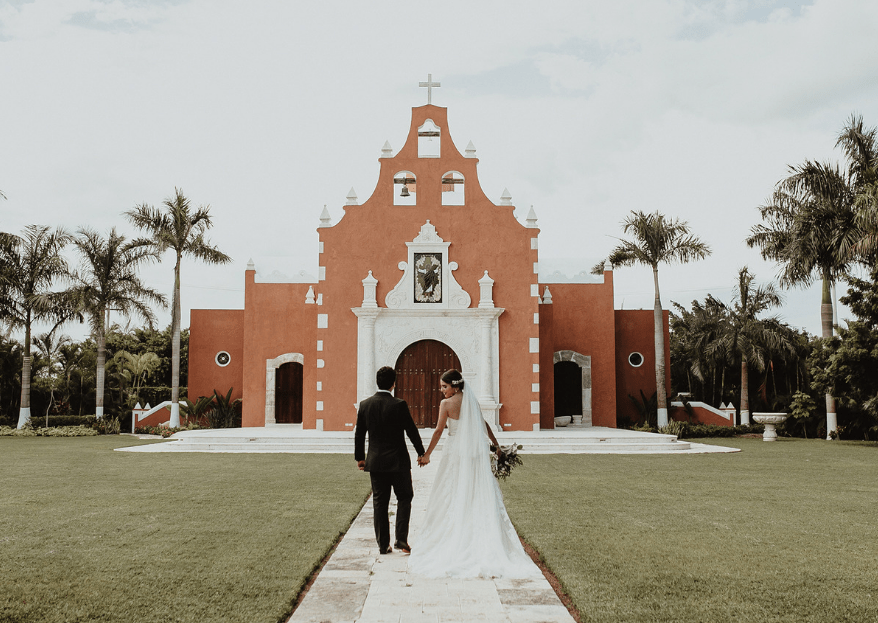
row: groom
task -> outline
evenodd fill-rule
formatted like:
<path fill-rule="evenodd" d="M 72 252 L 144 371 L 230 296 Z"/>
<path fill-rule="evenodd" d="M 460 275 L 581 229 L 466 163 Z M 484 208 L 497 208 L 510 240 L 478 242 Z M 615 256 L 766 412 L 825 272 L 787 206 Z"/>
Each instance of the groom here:
<path fill-rule="evenodd" d="M 413 495 L 410 458 L 403 434 L 407 434 L 420 457 L 426 453 L 418 431 L 405 401 L 394 397 L 391 392 L 395 384 L 396 374 L 393 368 L 385 366 L 377 371 L 376 378 L 378 389 L 375 395 L 360 402 L 355 433 L 355 458 L 359 469 L 370 473 L 373 496 L 374 527 L 380 553 L 385 554 L 392 552 L 390 544 L 388 509 L 391 487 L 398 501 L 395 532 L 396 541 L 394 545 L 400 551 L 410 554 L 411 548 L 407 542 Z M 369 438 L 368 455 L 364 451 L 367 431 Z"/>

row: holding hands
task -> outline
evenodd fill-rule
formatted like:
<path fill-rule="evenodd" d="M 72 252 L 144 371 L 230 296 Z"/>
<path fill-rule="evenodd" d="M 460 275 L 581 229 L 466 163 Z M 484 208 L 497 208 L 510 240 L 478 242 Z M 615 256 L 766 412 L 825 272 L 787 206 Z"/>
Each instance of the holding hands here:
<path fill-rule="evenodd" d="M 425 454 L 418 457 L 417 462 L 420 467 L 426 466 L 430 462 L 429 455 L 430 454 Z"/>

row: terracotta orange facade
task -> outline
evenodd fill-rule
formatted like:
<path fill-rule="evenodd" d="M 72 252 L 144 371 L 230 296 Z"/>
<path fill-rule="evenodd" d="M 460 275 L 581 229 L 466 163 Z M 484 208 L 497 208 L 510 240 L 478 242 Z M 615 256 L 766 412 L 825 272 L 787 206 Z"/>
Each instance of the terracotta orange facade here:
<path fill-rule="evenodd" d="M 432 392 L 437 372 L 417 363 L 400 363 L 413 344 L 428 341 L 446 344 L 458 359 L 468 387 L 477 393 L 487 419 L 503 430 L 551 429 L 558 404 L 582 417 L 583 425 L 616 427 L 617 410 L 628 410 L 626 393 L 655 392 L 652 312 L 613 311 L 613 273 L 608 269 L 599 283 L 556 283 L 539 277 L 539 232 L 533 212 L 522 225 L 505 193 L 499 206 L 488 199 L 478 183 L 476 151 L 470 147 L 461 155 L 450 137 L 446 108 L 430 105 L 414 108 L 406 144 L 395 156 L 385 144 L 376 189 L 362 205 L 351 193 L 342 217 L 334 224 L 325 210 L 319 224 L 319 276 L 307 283 L 261 283 L 255 265 L 245 271 L 245 306 L 241 311 L 192 310 L 190 331 L 189 396 L 209 395 L 216 389 L 243 398 L 243 426 L 261 426 L 300 421 L 305 429 L 353 430 L 358 402 L 375 392 L 374 372 L 384 364 L 416 377 Z M 631 352 L 642 353 L 644 360 L 638 367 L 627 364 Z M 555 368 L 564 367 L 564 382 L 556 387 Z M 295 404 L 293 414 L 279 412 L 280 405 Z"/>

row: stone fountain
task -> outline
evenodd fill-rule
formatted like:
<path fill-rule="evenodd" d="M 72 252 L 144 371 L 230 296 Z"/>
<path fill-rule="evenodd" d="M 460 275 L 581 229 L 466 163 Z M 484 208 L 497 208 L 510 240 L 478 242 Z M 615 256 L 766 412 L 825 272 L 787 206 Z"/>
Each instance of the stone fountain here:
<path fill-rule="evenodd" d="M 776 425 L 783 423 L 787 419 L 788 415 L 785 413 L 753 413 L 753 420 L 764 425 L 763 441 L 777 441 Z"/>

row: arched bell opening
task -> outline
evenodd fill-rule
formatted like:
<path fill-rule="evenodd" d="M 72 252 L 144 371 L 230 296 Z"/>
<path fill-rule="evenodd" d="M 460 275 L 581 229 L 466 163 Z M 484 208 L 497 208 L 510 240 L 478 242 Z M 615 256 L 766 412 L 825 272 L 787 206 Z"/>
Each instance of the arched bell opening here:
<path fill-rule="evenodd" d="M 411 171 L 402 171 L 393 176 L 393 205 L 398 206 L 412 206 L 416 205 L 417 199 L 417 190 L 416 177 Z"/>

